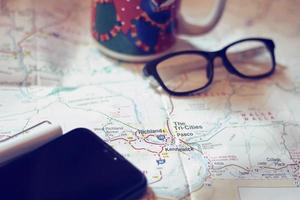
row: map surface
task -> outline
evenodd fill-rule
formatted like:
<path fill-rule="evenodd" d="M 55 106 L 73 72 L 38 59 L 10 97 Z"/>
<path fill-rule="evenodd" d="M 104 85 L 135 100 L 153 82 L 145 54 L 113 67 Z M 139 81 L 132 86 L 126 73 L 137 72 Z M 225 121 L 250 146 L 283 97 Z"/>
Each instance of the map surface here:
<path fill-rule="evenodd" d="M 231 75 L 221 68 L 216 69 L 216 77 L 212 86 L 206 93 L 194 97 L 176 98 L 153 90 L 142 76 L 140 64 L 127 64 L 108 59 L 101 54 L 92 40 L 89 31 L 89 14 L 90 4 L 82 1 L 62 1 L 58 3 L 42 0 L 7 1 L 0 0 L 0 141 L 41 121 L 48 120 L 60 124 L 65 132 L 78 127 L 85 127 L 91 129 L 144 172 L 153 191 L 158 198 L 167 199 L 239 199 L 239 187 L 298 187 L 300 183 L 300 61 L 295 50 L 300 47 L 300 26 L 298 18 L 294 17 L 297 11 L 293 6 L 297 1 L 287 4 L 283 1 L 270 2 L 256 1 L 248 6 L 250 10 L 259 7 L 254 13 L 243 13 L 247 20 L 240 20 L 232 17 L 243 12 L 237 6 L 229 6 L 230 15 L 225 15 L 224 19 L 231 23 L 224 23 L 209 35 L 198 38 L 187 39 L 198 48 L 216 49 L 240 37 L 245 37 L 253 33 L 275 37 L 279 43 L 277 72 L 270 78 L 254 82 L 242 80 Z M 281 9 L 288 10 L 284 16 L 290 20 L 288 24 L 279 13 L 278 19 L 264 13 L 274 13 Z M 260 20 L 270 25 L 264 27 L 260 24 L 253 26 Z M 231 33 L 224 37 L 223 32 Z"/>

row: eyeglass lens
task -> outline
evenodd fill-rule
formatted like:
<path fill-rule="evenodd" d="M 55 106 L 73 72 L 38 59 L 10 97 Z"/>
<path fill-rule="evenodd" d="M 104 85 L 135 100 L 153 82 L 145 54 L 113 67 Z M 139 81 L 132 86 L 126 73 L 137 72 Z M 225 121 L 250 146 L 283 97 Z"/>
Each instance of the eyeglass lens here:
<path fill-rule="evenodd" d="M 260 76 L 258 75 L 263 75 L 271 71 L 273 66 L 271 54 L 267 48 L 264 43 L 257 41 L 243 41 L 245 42 L 238 43 L 228 48 L 226 52 L 227 57 L 230 62 L 238 72 L 244 75 L 251 77 Z"/>
<path fill-rule="evenodd" d="M 207 72 L 207 67 L 208 61 L 204 56 L 197 54 L 192 54 L 184 54 L 175 56 L 165 60 L 161 62 L 157 65 L 157 71 L 161 79 L 166 87 L 170 90 L 176 92 L 183 92 L 195 90 L 205 86 L 209 81 L 209 75 Z"/>

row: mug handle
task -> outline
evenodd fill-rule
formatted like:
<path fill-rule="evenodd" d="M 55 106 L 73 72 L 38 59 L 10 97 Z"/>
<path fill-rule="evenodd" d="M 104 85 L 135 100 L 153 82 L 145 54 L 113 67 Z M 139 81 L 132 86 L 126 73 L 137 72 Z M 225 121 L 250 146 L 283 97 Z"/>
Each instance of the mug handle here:
<path fill-rule="evenodd" d="M 198 35 L 206 33 L 213 29 L 220 19 L 222 15 L 226 4 L 226 0 L 215 0 L 215 2 L 214 9 L 211 11 L 209 19 L 207 23 L 203 25 L 199 25 L 190 23 L 186 21 L 186 20 L 181 13 L 179 13 L 178 20 L 178 32 L 179 34 L 194 35 Z"/>

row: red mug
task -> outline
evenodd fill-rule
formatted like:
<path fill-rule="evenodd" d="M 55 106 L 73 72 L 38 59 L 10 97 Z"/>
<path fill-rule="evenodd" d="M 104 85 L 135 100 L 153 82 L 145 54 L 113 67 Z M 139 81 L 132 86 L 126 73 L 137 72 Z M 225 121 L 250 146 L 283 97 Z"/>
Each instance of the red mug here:
<path fill-rule="evenodd" d="M 212 12 L 210 21 L 204 25 L 200 25 L 188 23 L 180 12 L 181 0 L 93 0 L 92 5 L 92 10 L 91 29 L 93 37 L 96 41 L 100 50 L 105 54 L 111 57 L 121 60 L 135 62 L 142 62 L 151 60 L 160 56 L 165 53 L 172 47 L 176 40 L 176 34 L 199 35 L 209 31 L 215 26 L 221 17 L 227 0 L 216 0 L 216 5 Z"/>

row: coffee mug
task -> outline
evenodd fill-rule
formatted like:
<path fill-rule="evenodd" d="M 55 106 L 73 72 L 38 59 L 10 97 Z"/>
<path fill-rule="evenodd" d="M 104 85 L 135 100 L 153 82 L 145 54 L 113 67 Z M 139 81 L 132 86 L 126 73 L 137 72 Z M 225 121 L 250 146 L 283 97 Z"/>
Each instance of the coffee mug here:
<path fill-rule="evenodd" d="M 99 49 L 105 54 L 111 57 L 121 60 L 133 62 L 142 62 L 154 59 L 169 51 L 175 42 L 177 34 L 198 35 L 208 32 L 215 26 L 221 17 L 227 0 L 215 0 L 216 4 L 211 14 L 211 17 L 208 23 L 204 25 L 200 25 L 188 23 L 180 12 L 180 8 L 181 0 L 92 0 L 92 7 L 91 27 L 92 35 L 98 44 Z"/>

